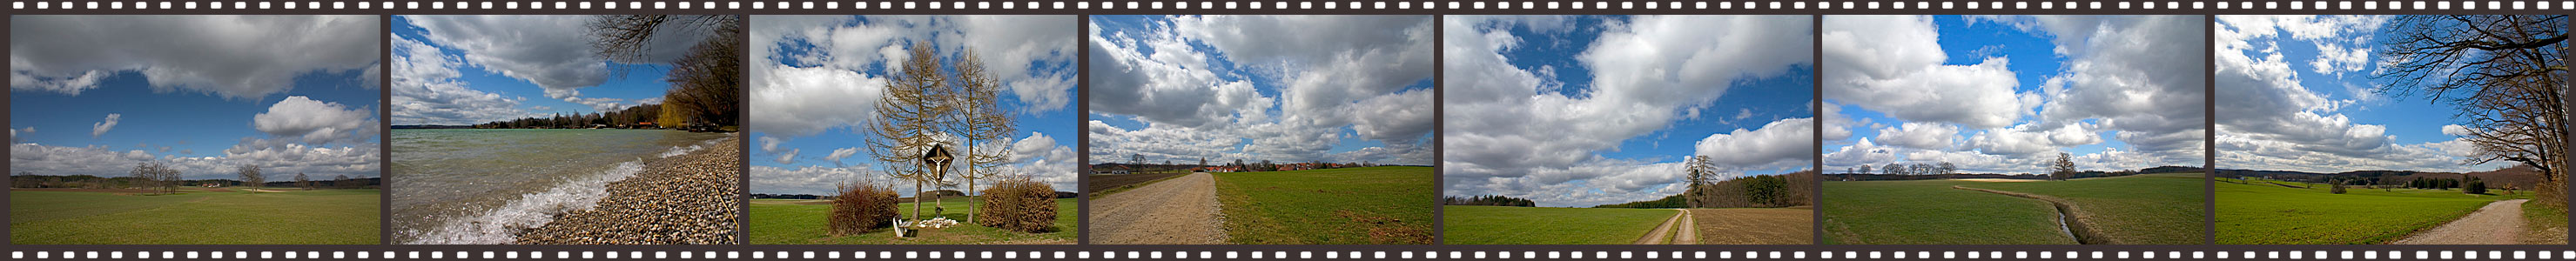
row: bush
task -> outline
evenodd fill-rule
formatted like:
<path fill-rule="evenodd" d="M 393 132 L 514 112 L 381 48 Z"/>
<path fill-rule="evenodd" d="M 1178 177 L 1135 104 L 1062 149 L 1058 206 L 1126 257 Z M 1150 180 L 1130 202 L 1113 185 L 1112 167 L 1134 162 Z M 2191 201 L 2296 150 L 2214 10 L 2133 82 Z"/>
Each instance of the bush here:
<path fill-rule="evenodd" d="M 2347 185 L 2340 182 L 2332 183 L 2330 190 L 2331 194 L 2345 194 L 2347 191 Z"/>
<path fill-rule="evenodd" d="M 1001 179 L 992 187 L 982 191 L 983 209 L 977 212 L 975 221 L 982 226 L 1017 232 L 1032 233 L 1048 232 L 1054 230 L 1053 224 L 1056 218 L 1055 191 L 1049 184 L 1037 181 L 1027 176 L 1015 176 Z"/>
<path fill-rule="evenodd" d="M 895 199 L 899 196 L 894 190 L 872 182 L 863 182 L 841 185 L 839 194 L 831 200 L 832 207 L 827 219 L 827 228 L 832 235 L 853 235 L 863 233 L 873 229 L 891 226 L 891 220 L 897 216 L 896 207 L 900 203 Z"/>

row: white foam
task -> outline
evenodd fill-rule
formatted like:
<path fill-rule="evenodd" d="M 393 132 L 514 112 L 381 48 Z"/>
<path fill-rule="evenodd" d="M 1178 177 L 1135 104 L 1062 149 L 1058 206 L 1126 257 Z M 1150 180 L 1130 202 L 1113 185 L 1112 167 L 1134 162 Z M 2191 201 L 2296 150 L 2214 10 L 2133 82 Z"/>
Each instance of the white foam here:
<path fill-rule="evenodd" d="M 683 155 L 703 149 L 703 147 L 696 145 L 691 145 L 684 148 L 685 147 L 674 146 L 669 150 L 659 155 L 660 158 L 666 158 Z"/>
<path fill-rule="evenodd" d="M 640 160 L 624 162 L 597 175 L 568 179 L 545 191 L 527 194 L 500 207 L 492 209 L 480 215 L 450 220 L 430 231 L 419 232 L 420 236 L 403 244 L 506 244 L 515 241 L 515 233 L 520 230 L 545 225 L 559 215 L 573 211 L 595 208 L 599 201 L 609 195 L 607 188 L 610 183 L 630 178 L 641 172 L 643 165 Z"/>

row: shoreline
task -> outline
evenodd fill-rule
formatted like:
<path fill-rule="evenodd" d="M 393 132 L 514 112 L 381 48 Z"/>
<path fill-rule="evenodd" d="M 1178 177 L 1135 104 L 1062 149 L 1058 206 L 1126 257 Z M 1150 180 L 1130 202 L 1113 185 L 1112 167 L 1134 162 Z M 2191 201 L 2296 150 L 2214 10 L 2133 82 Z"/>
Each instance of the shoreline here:
<path fill-rule="evenodd" d="M 609 195 L 597 201 L 595 207 L 563 213 L 544 225 L 520 231 L 513 244 L 740 244 L 738 223 L 743 202 L 735 197 L 740 191 L 742 147 L 735 141 L 740 135 L 717 139 L 701 149 L 657 159 L 648 159 L 641 172 L 630 178 L 609 183 L 606 189 Z"/>

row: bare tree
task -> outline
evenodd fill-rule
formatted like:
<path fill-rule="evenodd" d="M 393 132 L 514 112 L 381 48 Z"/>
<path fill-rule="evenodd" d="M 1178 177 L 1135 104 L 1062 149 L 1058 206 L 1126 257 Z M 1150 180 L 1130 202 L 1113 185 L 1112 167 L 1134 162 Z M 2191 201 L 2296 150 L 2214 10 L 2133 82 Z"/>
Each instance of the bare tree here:
<path fill-rule="evenodd" d="M 950 126 L 950 132 L 960 134 L 965 144 L 964 164 L 967 168 L 959 177 L 964 179 L 967 193 L 977 193 L 978 180 L 1001 175 L 1000 167 L 1009 163 L 1008 142 L 1016 131 L 1013 120 L 1012 111 L 1003 107 L 1000 95 L 1004 90 L 1002 84 L 989 72 L 974 50 L 966 50 L 955 67 L 957 94 L 950 99 L 956 120 Z M 970 203 L 968 223 L 974 223 L 974 208 Z"/>
<path fill-rule="evenodd" d="M 175 193 L 180 181 L 178 171 L 166 164 L 155 161 L 146 161 L 141 163 L 130 173 L 137 182 L 138 187 L 150 189 L 163 194 Z"/>
<path fill-rule="evenodd" d="M 1858 167 L 1858 174 L 1862 174 L 1864 175 L 1871 174 L 1872 170 L 1872 165 L 1864 164 Z"/>
<path fill-rule="evenodd" d="M 265 177 L 261 172 L 259 166 L 252 164 L 244 164 L 239 166 L 236 170 L 237 175 L 244 185 L 250 189 L 255 189 L 264 185 L 265 181 Z"/>
<path fill-rule="evenodd" d="M 314 189 L 314 183 L 310 180 L 306 174 L 299 172 L 292 178 L 296 186 L 305 190 L 310 190 Z"/>
<path fill-rule="evenodd" d="M 695 124 L 718 126 L 733 126 L 739 114 L 741 102 L 741 73 L 743 53 L 742 16 L 734 15 L 599 15 L 587 22 L 593 41 L 595 55 L 624 63 L 668 63 L 672 65 L 666 80 L 673 85 L 665 94 L 662 115 L 666 124 L 674 120 Z M 693 37 L 697 39 L 675 39 L 697 41 L 682 56 L 670 61 L 653 61 L 653 43 L 660 37 Z M 619 67 L 618 73 L 624 73 L 627 67 Z"/>
<path fill-rule="evenodd" d="M 2478 155 L 2463 160 L 2462 164 L 2482 164 L 2501 160 L 2521 163 L 2538 169 L 2543 181 L 2538 189 L 2544 198 L 2560 197 L 2564 193 L 2567 140 L 2569 136 L 2565 62 L 2567 15 L 2423 15 L 2395 17 L 2384 30 L 2379 54 L 2384 62 L 2372 77 L 2382 84 L 2379 92 L 2397 96 L 2426 95 L 2427 102 L 2452 104 L 2458 110 L 2452 117 L 2469 131 L 2464 139 L 2479 148 Z M 2542 201 L 2563 206 L 2563 201 Z"/>
<path fill-rule="evenodd" d="M 2052 170 L 2050 174 L 2051 179 L 2058 180 L 2064 180 L 2069 178 L 2078 170 L 2075 164 L 2071 159 L 2071 154 L 2064 152 L 2060 152 L 2057 158 L 2051 165 Z"/>
<path fill-rule="evenodd" d="M 1703 155 L 1697 155 L 1689 158 L 1685 163 L 1686 188 L 1684 197 L 1689 207 L 1707 207 L 1709 202 L 1705 198 L 1708 191 L 1704 186 L 1709 186 L 1715 173 L 1714 166 L 1710 161 L 1710 157 Z"/>
<path fill-rule="evenodd" d="M 909 181 L 915 185 L 913 219 L 920 219 L 920 201 L 925 187 L 939 182 L 937 174 L 928 172 L 919 161 L 920 154 L 933 146 L 942 115 L 947 115 L 951 104 L 937 100 L 950 95 L 947 79 L 938 74 L 942 64 L 932 51 L 935 45 L 925 41 L 912 43 L 910 57 L 901 63 L 902 72 L 892 76 L 875 106 L 878 116 L 871 124 L 870 132 L 872 136 L 865 140 L 873 157 L 885 167 L 887 177 Z"/>
<path fill-rule="evenodd" d="M 1957 173 L 1958 175 L 1958 170 L 1955 164 L 1948 162 L 1941 162 L 1938 166 L 1937 171 L 1942 175 L 1944 175 L 1944 178 L 1953 178 Z"/>

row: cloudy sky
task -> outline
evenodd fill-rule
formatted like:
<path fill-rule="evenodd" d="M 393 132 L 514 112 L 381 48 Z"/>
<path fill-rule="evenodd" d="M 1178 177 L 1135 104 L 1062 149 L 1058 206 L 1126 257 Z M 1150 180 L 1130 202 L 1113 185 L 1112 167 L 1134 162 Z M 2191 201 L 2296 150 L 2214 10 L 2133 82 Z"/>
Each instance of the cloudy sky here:
<path fill-rule="evenodd" d="M 869 121 L 876 118 L 874 108 L 889 75 L 900 72 L 900 62 L 916 47 L 933 47 L 951 64 L 963 57 L 960 50 L 972 50 L 1003 85 L 1001 107 L 1012 112 L 1017 131 L 1003 147 L 1011 157 L 1005 173 L 1030 174 L 1062 191 L 1076 191 L 1078 159 L 1074 149 L 1078 142 L 1072 131 L 1080 124 L 1074 108 L 1078 25 L 1076 16 L 754 16 L 750 32 L 751 122 L 749 129 L 756 147 L 752 157 L 752 193 L 830 195 L 836 184 L 868 179 L 892 183 L 876 170 L 864 141 L 869 135 Z M 909 196 L 913 191 L 899 188 L 900 193 Z"/>
<path fill-rule="evenodd" d="M 1431 165 L 1434 118 L 1432 21 L 1430 16 L 1092 16 L 1090 42 L 1090 121 L 1086 125 L 1093 163 L 1128 162 L 1130 155 L 1144 154 L 1149 162 L 1245 161 L 1304 162 L 1312 161 L 1420 165 Z"/>
<path fill-rule="evenodd" d="M 2202 54 L 2205 23 L 2200 16 L 1829 16 L 1824 18 L 1822 88 L 1826 108 L 1824 164 L 1828 172 L 1839 173 L 1863 164 L 1954 162 L 1965 173 L 2042 173 L 2058 152 L 2071 153 L 2079 169 L 2110 171 L 2165 166 L 2200 166 L 2204 160 L 2206 68 Z"/>
<path fill-rule="evenodd" d="M 2429 103 L 2424 97 L 2389 97 L 2374 92 L 2379 87 L 2369 79 L 2384 57 L 2374 56 L 2377 32 L 2386 22 L 2388 16 L 2219 16 L 2216 34 L 2217 126 L 2218 168 L 2233 169 L 2286 170 L 2328 173 L 2363 170 L 2406 170 L 2460 172 L 2493 170 L 2511 165 L 2503 161 L 2475 166 L 2458 164 L 2468 156 L 2475 155 L 2475 146 L 2458 140 L 2465 129 L 2451 124 L 2450 115 L 2457 111 L 2446 104 Z"/>
<path fill-rule="evenodd" d="M 298 171 L 316 179 L 378 176 L 378 118 L 381 26 L 378 16 L 12 16 L 10 26 L 11 170 L 42 175 L 128 176 L 139 162 L 154 161 L 176 164 L 185 179 L 235 179 L 234 168 L 245 163 L 260 165 L 271 180 L 290 180 Z"/>
<path fill-rule="evenodd" d="M 558 16 L 395 16 L 393 28 L 392 125 L 470 125 L 517 118 L 608 111 L 646 103 L 658 103 L 668 86 L 665 80 L 668 64 L 704 36 L 704 30 L 671 30 L 648 42 L 650 53 L 636 61 L 612 61 L 596 56 L 585 23 L 589 16 L 562 15 Z M 623 73 L 615 72 L 616 67 L 630 70 Z"/>
<path fill-rule="evenodd" d="M 1444 77 L 1450 80 L 1446 98 L 1444 172 L 1448 196 L 1499 195 L 1530 199 L 1542 206 L 1579 207 L 1657 199 L 1682 191 L 1683 163 L 1690 155 L 1710 155 L 1727 178 L 1790 172 L 1811 168 L 1814 106 L 1811 16 L 1446 16 Z"/>

